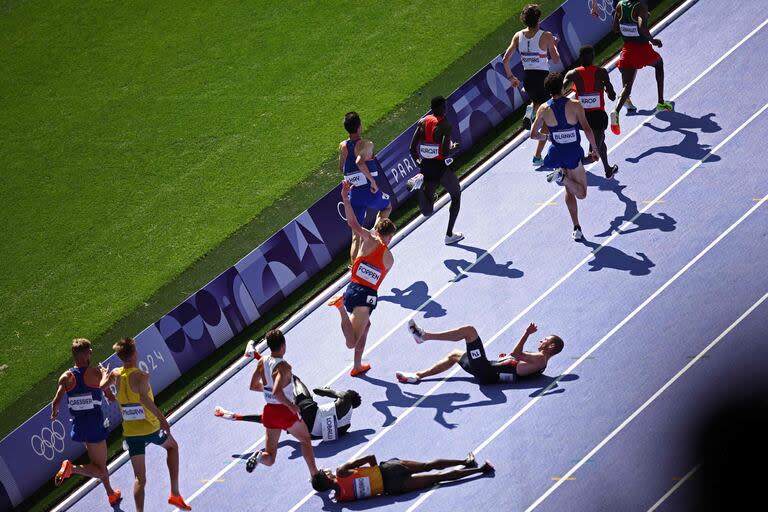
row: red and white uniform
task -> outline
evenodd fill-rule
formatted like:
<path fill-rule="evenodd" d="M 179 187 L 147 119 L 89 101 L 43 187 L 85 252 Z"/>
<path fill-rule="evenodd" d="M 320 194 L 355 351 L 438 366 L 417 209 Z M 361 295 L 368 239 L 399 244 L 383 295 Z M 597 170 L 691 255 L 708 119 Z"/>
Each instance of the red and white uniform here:
<path fill-rule="evenodd" d="M 573 90 L 581 103 L 585 111 L 592 111 L 605 110 L 604 92 L 602 89 L 598 90 L 595 85 L 596 81 L 596 72 L 599 68 L 593 64 L 589 66 L 581 66 L 575 69 L 580 76 L 583 84 L 583 92 L 579 92 L 575 84 L 573 84 Z"/>
<path fill-rule="evenodd" d="M 278 365 L 284 363 L 283 359 L 269 355 L 262 359 L 263 363 L 264 377 L 265 383 L 263 392 L 266 403 L 263 410 L 262 417 L 262 422 L 265 428 L 272 428 L 285 430 L 301 419 L 290 409 L 279 401 L 273 394 L 274 384 L 273 373 Z M 294 392 L 292 378 L 282 388 L 285 398 L 291 402 L 294 402 Z"/>

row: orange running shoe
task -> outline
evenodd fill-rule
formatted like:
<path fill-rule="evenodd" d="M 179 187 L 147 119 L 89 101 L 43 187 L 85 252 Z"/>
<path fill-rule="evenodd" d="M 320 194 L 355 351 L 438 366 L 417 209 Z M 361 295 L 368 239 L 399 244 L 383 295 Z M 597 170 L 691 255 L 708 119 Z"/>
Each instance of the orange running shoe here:
<path fill-rule="evenodd" d="M 328 306 L 339 308 L 343 307 L 343 294 L 341 294 L 329 300 L 327 303 Z"/>
<path fill-rule="evenodd" d="M 184 499 L 179 495 L 175 495 L 171 494 L 168 499 L 168 503 L 176 507 L 181 510 L 192 510 L 192 507 L 185 503 Z"/>
<path fill-rule="evenodd" d="M 357 369 L 353 367 L 351 371 L 350 372 L 350 376 L 355 377 L 363 374 L 372 368 L 370 364 L 363 364 L 360 369 Z"/>
<path fill-rule="evenodd" d="M 118 489 L 114 489 L 114 493 L 108 496 L 109 505 L 113 507 L 117 505 L 122 499 L 122 495 L 120 490 Z"/>
<path fill-rule="evenodd" d="M 55 476 L 54 482 L 56 486 L 60 486 L 64 480 L 68 479 L 72 474 L 73 467 L 73 463 L 69 460 L 64 460 L 59 470 Z"/>

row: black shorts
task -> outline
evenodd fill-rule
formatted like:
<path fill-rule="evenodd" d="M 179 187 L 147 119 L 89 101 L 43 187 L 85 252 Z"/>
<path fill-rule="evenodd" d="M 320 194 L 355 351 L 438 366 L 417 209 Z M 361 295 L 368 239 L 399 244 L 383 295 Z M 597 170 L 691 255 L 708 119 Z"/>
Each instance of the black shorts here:
<path fill-rule="evenodd" d="M 400 459 L 394 458 L 381 462 L 379 465 L 382 477 L 384 493 L 390 495 L 395 495 L 407 492 L 404 487 L 405 482 L 411 475 L 411 471 L 401 463 Z"/>
<path fill-rule="evenodd" d="M 356 307 L 363 306 L 367 306 L 369 309 L 369 313 L 372 313 L 377 304 L 377 291 L 371 288 L 355 283 L 350 283 L 347 287 L 344 293 L 343 298 L 344 305 L 347 312 L 352 313 Z"/>
<path fill-rule="evenodd" d="M 421 159 L 420 169 L 421 173 L 424 177 L 425 181 L 434 181 L 439 182 L 442 177 L 448 169 L 448 166 L 445 164 L 445 160 L 439 159 Z"/>
<path fill-rule="evenodd" d="M 498 373 L 487 358 L 481 338 L 478 338 L 472 342 L 466 342 L 467 349 L 459 361 L 459 365 L 468 373 L 474 376 L 480 384 L 493 384 L 499 382 L 499 378 Z"/>
<path fill-rule="evenodd" d="M 525 90 L 532 101 L 537 104 L 542 104 L 549 100 L 551 96 L 544 87 L 544 82 L 549 73 L 548 71 L 542 70 L 527 70 L 529 71 L 524 71 L 523 84 Z"/>
<path fill-rule="evenodd" d="M 607 113 L 603 110 L 591 110 L 585 112 L 586 118 L 590 127 L 596 131 L 604 132 L 608 128 L 609 122 Z"/>

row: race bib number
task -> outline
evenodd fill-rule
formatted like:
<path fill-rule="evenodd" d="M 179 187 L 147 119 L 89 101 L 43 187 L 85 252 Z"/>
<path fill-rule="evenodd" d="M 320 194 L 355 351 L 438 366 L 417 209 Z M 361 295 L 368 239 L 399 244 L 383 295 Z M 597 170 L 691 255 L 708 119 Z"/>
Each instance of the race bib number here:
<path fill-rule="evenodd" d="M 526 52 L 521 54 L 521 60 L 524 69 L 548 69 L 548 59 L 546 53 L 542 58 L 542 55 L 538 53 L 530 53 Z"/>
<path fill-rule="evenodd" d="M 561 144 L 575 143 L 577 140 L 577 134 L 575 129 L 570 129 L 563 131 L 555 131 L 551 132 L 552 137 L 552 141 L 556 143 Z"/>
<path fill-rule="evenodd" d="M 323 441 L 333 441 L 337 439 L 338 435 L 338 423 L 335 412 L 335 403 L 328 403 L 330 404 L 325 404 L 319 408 L 317 415 L 320 422 L 321 434 Z"/>
<path fill-rule="evenodd" d="M 377 285 L 381 277 L 381 271 L 363 262 L 361 262 L 358 267 L 356 272 L 356 276 L 373 285 Z"/>
<path fill-rule="evenodd" d="M 501 382 L 510 383 L 515 381 L 515 374 L 513 373 L 499 373 L 499 381 Z"/>
<path fill-rule="evenodd" d="M 265 400 L 269 403 L 277 402 L 272 392 L 264 388 L 263 392 Z"/>
<path fill-rule="evenodd" d="M 354 186 L 357 187 L 367 184 L 367 180 L 365 176 L 362 172 L 358 172 L 350 175 L 345 175 L 345 180 Z"/>
<path fill-rule="evenodd" d="M 439 155 L 439 145 L 437 144 L 421 143 L 419 147 L 420 156 L 425 159 L 436 159 Z"/>
<path fill-rule="evenodd" d="M 68 397 L 68 406 L 71 411 L 85 411 L 94 409 L 94 401 L 91 394 L 85 395 L 76 395 Z"/>
<path fill-rule="evenodd" d="M 620 31 L 623 37 L 638 37 L 640 36 L 638 24 L 634 23 L 620 23 Z"/>
<path fill-rule="evenodd" d="M 479 349 L 475 349 L 470 351 L 470 357 L 473 359 L 477 359 L 481 357 L 482 355 L 481 351 Z"/>
<path fill-rule="evenodd" d="M 591 109 L 600 108 L 600 93 L 592 93 L 590 94 L 584 94 L 579 96 L 579 99 L 584 109 Z"/>
<path fill-rule="evenodd" d="M 376 306 L 377 301 L 377 297 L 373 295 L 370 295 L 366 297 L 366 303 L 371 306 Z"/>
<path fill-rule="evenodd" d="M 354 491 L 356 498 L 360 499 L 369 497 L 372 495 L 371 490 L 370 477 L 361 477 L 354 480 Z"/>
<path fill-rule="evenodd" d="M 124 421 L 138 421 L 146 419 L 144 407 L 140 404 L 125 404 L 121 406 L 121 410 L 122 416 Z"/>

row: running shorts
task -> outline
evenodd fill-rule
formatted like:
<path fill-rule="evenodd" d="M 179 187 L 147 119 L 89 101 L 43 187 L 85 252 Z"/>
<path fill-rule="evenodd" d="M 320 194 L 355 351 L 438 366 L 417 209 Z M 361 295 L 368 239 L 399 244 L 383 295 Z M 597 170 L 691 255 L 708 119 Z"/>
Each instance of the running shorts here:
<path fill-rule="evenodd" d="M 362 186 L 360 187 L 354 187 L 349 194 L 351 205 L 359 224 L 363 225 L 367 210 L 370 209 L 377 211 L 383 210 L 390 206 L 390 202 L 389 195 L 383 193 L 380 187 L 375 194 L 371 192 L 369 186 Z"/>
<path fill-rule="evenodd" d="M 644 67 L 655 63 L 662 58 L 653 48 L 650 42 L 640 42 L 626 41 L 623 46 L 617 66 L 621 69 L 640 69 Z"/>
<path fill-rule="evenodd" d="M 550 144 L 544 159 L 544 167 L 552 169 L 575 169 L 580 166 L 585 152 L 579 143 L 559 144 Z"/>
<path fill-rule="evenodd" d="M 168 438 L 167 434 L 163 430 L 159 429 L 151 434 L 140 436 L 130 436 L 124 437 L 124 447 L 129 453 L 129 457 L 144 455 L 146 447 L 150 444 L 154 444 L 160 446 L 166 442 Z"/>
<path fill-rule="evenodd" d="M 109 431 L 105 426 L 105 422 L 103 416 L 99 415 L 94 417 L 73 418 L 70 436 L 73 441 L 81 443 L 98 443 L 105 440 L 109 436 Z"/>
<path fill-rule="evenodd" d="M 532 102 L 538 104 L 542 104 L 549 100 L 551 96 L 544 87 L 544 82 L 549 73 L 547 70 L 524 70 L 523 83 L 524 88 Z"/>
<path fill-rule="evenodd" d="M 265 428 L 286 430 L 294 425 L 294 424 L 301 419 L 295 415 L 288 407 L 282 404 L 273 404 L 269 403 L 264 406 L 262 414 L 262 422 Z"/>
<path fill-rule="evenodd" d="M 439 182 L 444 174 L 448 171 L 449 167 L 445 164 L 445 160 L 439 159 L 421 159 L 420 169 L 421 173 L 424 177 L 425 181 Z"/>
<path fill-rule="evenodd" d="M 609 119 L 607 113 L 603 110 L 590 110 L 585 112 L 586 118 L 590 127 L 596 131 L 604 132 L 608 127 L 609 123 Z"/>
<path fill-rule="evenodd" d="M 384 493 L 390 495 L 395 495 L 407 492 L 405 488 L 405 482 L 411 475 L 411 471 L 405 466 L 401 462 L 399 458 L 393 458 L 380 463 L 379 467 L 382 477 Z"/>
<path fill-rule="evenodd" d="M 356 307 L 365 306 L 369 308 L 369 314 L 376 308 L 377 302 L 377 291 L 371 288 L 355 283 L 350 283 L 347 287 L 344 293 L 343 298 L 345 308 L 348 313 L 352 313 Z"/>
<path fill-rule="evenodd" d="M 468 373 L 474 376 L 480 384 L 493 384 L 498 382 L 498 375 L 487 358 L 481 338 L 478 338 L 471 342 L 467 342 L 466 347 L 467 349 L 459 361 L 459 365 Z"/>

